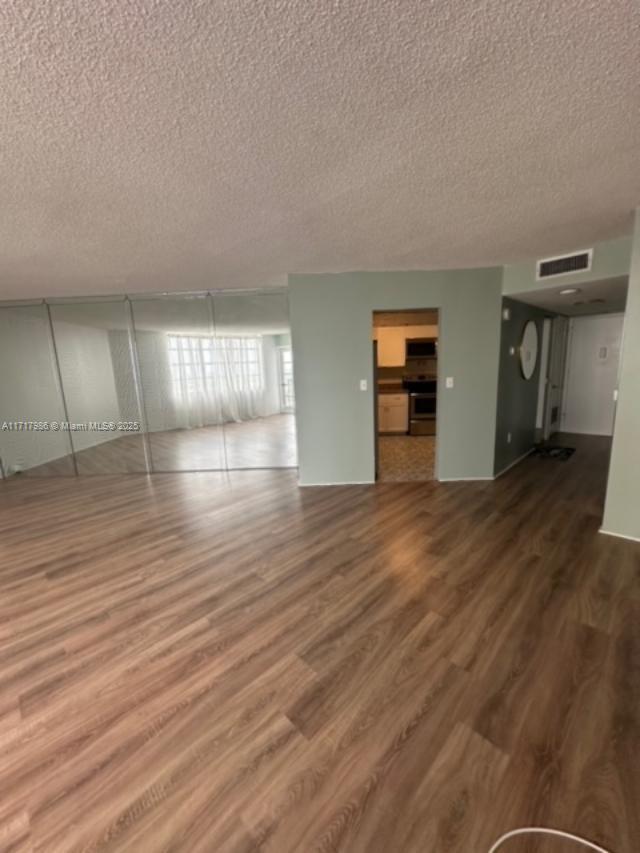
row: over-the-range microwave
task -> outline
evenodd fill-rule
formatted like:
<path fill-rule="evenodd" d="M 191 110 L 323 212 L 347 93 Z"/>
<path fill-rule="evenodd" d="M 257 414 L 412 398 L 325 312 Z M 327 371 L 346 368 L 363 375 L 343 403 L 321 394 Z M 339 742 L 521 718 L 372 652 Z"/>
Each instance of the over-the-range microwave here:
<path fill-rule="evenodd" d="M 406 349 L 405 354 L 407 359 L 428 358 L 433 358 L 437 357 L 437 339 L 433 338 L 424 338 L 420 339 L 406 339 Z"/>

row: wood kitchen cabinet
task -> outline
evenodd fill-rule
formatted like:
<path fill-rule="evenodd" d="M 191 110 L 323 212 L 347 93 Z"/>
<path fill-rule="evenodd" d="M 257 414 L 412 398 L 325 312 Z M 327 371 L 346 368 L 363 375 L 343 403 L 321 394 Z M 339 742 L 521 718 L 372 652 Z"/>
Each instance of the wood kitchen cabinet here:
<path fill-rule="evenodd" d="M 395 394 L 380 393 L 378 397 L 378 429 L 380 433 L 408 433 L 409 410 L 408 405 L 409 399 L 407 393 Z"/>
<path fill-rule="evenodd" d="M 384 367 L 405 366 L 405 342 L 406 338 L 404 329 L 392 327 L 382 327 L 377 329 L 378 353 L 378 366 Z"/>
<path fill-rule="evenodd" d="M 428 338 L 438 339 L 438 325 L 406 325 L 404 326 L 378 326 L 374 328 L 374 338 L 377 342 L 378 367 L 391 367 L 406 366 L 406 339 L 418 339 Z"/>

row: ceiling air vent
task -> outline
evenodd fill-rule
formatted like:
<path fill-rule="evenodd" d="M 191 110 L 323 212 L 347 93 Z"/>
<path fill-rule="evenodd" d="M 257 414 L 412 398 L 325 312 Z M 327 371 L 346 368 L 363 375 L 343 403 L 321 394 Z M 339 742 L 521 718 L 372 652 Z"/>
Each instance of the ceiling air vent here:
<path fill-rule="evenodd" d="M 573 254 L 545 259 L 537 261 L 537 273 L 536 277 L 538 280 L 552 278 L 590 270 L 591 269 L 593 249 L 590 249 Z"/>

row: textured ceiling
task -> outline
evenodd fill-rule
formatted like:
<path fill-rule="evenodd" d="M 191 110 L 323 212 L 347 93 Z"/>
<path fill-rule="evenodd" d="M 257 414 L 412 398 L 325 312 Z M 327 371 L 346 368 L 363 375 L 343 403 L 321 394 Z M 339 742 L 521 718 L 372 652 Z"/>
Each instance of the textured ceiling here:
<path fill-rule="evenodd" d="M 0 6 L 0 296 L 11 297 L 279 284 L 286 272 L 493 265 L 564 251 L 630 231 L 632 209 L 640 202 L 640 5 L 633 0 L 508 0 L 149 0 L 49 0 L 5 0 Z"/>
<path fill-rule="evenodd" d="M 622 276 L 575 285 L 566 280 L 555 289 L 551 289 L 547 286 L 543 288 L 520 294 L 516 298 L 520 301 L 554 312 L 569 316 L 576 316 L 596 314 L 625 312 L 628 286 L 628 276 Z M 564 289 L 574 289 L 578 291 L 572 294 L 560 292 Z"/>

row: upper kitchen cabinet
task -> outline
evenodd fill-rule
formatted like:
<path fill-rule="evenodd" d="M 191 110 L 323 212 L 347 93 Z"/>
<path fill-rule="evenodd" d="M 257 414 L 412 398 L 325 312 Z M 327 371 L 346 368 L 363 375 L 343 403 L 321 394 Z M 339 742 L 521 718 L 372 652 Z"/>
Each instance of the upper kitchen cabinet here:
<path fill-rule="evenodd" d="M 378 366 L 383 367 L 405 366 L 405 332 L 404 328 L 384 327 L 377 328 L 378 354 Z"/>
<path fill-rule="evenodd" d="M 429 338 L 436 339 L 438 335 L 438 328 L 435 323 L 430 325 L 424 324 L 420 325 L 416 324 L 398 325 L 394 326 L 388 325 L 382 325 L 374 326 L 373 337 L 378 341 L 378 367 L 404 367 L 406 363 L 406 339 L 420 339 Z M 382 314 L 385 319 L 394 315 L 388 314 Z M 413 317 L 418 312 L 412 312 Z M 424 312 L 430 314 L 434 312 Z"/>

